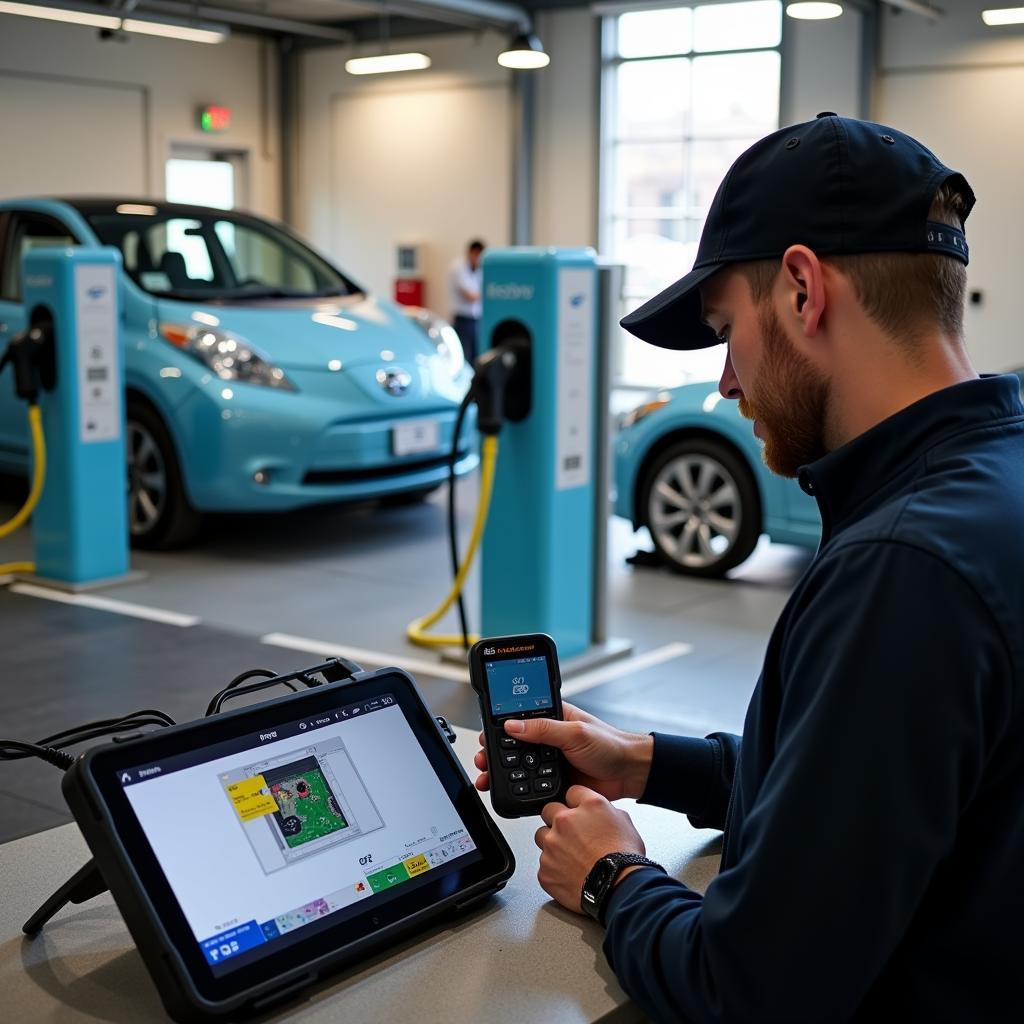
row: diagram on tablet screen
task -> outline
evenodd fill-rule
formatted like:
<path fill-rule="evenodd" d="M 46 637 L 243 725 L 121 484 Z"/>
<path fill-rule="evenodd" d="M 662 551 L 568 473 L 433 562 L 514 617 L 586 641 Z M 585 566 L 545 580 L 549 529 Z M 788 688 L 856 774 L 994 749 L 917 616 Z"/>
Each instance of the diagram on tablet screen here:
<path fill-rule="evenodd" d="M 383 827 L 384 823 L 341 740 L 334 738 L 239 768 L 220 776 L 221 784 L 263 870 L 269 873 Z"/>

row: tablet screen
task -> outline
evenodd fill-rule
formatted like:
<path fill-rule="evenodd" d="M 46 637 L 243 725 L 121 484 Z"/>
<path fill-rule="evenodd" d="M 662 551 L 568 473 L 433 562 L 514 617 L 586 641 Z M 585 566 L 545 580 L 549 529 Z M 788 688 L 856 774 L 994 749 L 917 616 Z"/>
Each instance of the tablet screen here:
<path fill-rule="evenodd" d="M 482 857 L 393 694 L 384 693 L 305 719 L 287 721 L 201 749 L 118 771 L 117 778 L 211 971 L 219 977 L 422 886 Z"/>

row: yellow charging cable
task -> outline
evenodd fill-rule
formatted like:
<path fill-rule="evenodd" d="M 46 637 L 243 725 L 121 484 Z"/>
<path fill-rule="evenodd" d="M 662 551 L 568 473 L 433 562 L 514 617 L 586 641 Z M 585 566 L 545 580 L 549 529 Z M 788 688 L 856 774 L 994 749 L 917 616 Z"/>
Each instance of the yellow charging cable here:
<path fill-rule="evenodd" d="M 0 539 L 9 536 L 21 527 L 30 518 L 38 503 L 44 486 L 46 470 L 46 460 L 45 443 L 39 406 L 32 403 L 29 407 L 28 414 L 34 452 L 34 464 L 33 481 L 29 495 L 21 509 L 6 523 L 0 525 Z M 0 563 L 0 575 L 22 572 L 30 573 L 35 571 L 35 564 L 31 562 Z"/>
<path fill-rule="evenodd" d="M 475 521 L 467 550 L 452 587 L 444 602 L 432 613 L 409 624 L 406 633 L 407 637 L 412 643 L 429 648 L 462 647 L 464 638 L 461 634 L 427 634 L 427 630 L 444 616 L 454 603 L 461 592 L 483 534 L 489 511 L 498 452 L 498 440 L 496 435 L 488 435 L 483 438 L 482 451 L 482 464 L 480 490 Z M 479 637 L 471 634 L 469 640 L 474 643 Z"/>

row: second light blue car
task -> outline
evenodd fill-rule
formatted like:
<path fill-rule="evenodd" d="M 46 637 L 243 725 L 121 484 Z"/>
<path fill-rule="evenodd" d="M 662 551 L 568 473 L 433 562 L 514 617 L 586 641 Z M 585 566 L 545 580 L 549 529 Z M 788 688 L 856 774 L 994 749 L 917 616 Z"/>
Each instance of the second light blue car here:
<path fill-rule="evenodd" d="M 816 548 L 820 538 L 820 519 L 816 503 L 792 481 L 774 475 L 763 465 L 760 442 L 753 436 L 750 422 L 740 417 L 736 402 L 723 400 L 714 383 L 696 383 L 663 392 L 627 415 L 615 443 L 616 514 L 632 521 L 635 528 L 647 527 L 658 553 L 675 571 L 698 576 L 721 576 L 748 558 L 764 532 L 774 541 Z"/>
<path fill-rule="evenodd" d="M 0 350 L 34 315 L 21 301 L 21 260 L 28 250 L 44 246 L 114 246 L 122 255 L 121 303 L 126 397 L 129 520 L 134 544 L 158 548 L 182 543 L 195 533 L 202 511 L 283 511 L 309 504 L 370 498 L 417 499 L 446 479 L 456 413 L 472 377 L 452 327 L 423 310 L 410 310 L 373 296 L 282 227 L 243 213 L 150 201 L 63 199 L 0 202 Z M 10 368 L 0 375 L 0 470 L 27 473 L 29 460 L 25 407 L 15 399 Z M 471 409 L 456 460 L 457 474 L 476 466 Z"/>

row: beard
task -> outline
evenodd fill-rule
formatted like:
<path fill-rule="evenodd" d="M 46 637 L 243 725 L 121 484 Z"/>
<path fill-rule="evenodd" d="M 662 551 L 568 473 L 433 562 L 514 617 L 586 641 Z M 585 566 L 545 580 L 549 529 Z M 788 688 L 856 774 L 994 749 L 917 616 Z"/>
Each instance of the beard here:
<path fill-rule="evenodd" d="M 774 309 L 766 302 L 758 312 L 758 320 L 763 339 L 763 356 L 757 382 L 739 400 L 739 411 L 745 418 L 759 421 L 765 438 L 763 459 L 769 469 L 784 477 L 795 478 L 800 467 L 827 455 L 826 434 L 830 394 L 829 385 L 808 360 L 797 352 L 787 337 Z"/>

